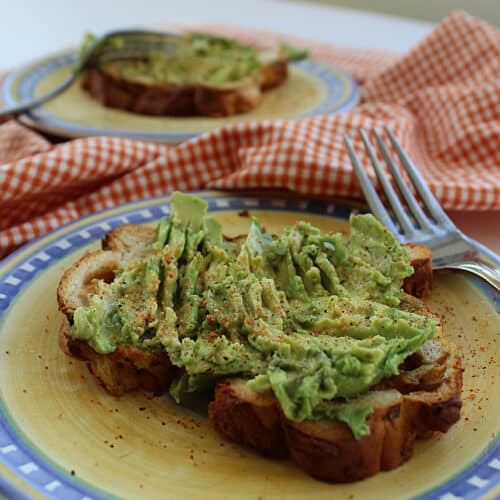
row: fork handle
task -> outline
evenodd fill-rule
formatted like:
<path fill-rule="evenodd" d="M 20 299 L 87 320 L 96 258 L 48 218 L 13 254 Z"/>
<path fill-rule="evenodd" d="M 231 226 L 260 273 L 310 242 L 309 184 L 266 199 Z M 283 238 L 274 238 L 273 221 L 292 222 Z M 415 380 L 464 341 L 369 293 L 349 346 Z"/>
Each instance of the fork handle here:
<path fill-rule="evenodd" d="M 498 292 L 500 292 L 500 269 L 493 267 L 485 261 L 479 259 L 476 261 L 468 261 L 447 265 L 445 269 L 452 269 L 472 273 L 480 278 L 492 287 Z"/>
<path fill-rule="evenodd" d="M 73 72 L 65 81 L 48 93 L 26 102 L 24 102 L 12 107 L 4 109 L 0 109 L 0 119 L 10 117 L 12 118 L 41 105 L 57 96 L 67 89 L 76 79 L 78 75 L 78 72 Z"/>

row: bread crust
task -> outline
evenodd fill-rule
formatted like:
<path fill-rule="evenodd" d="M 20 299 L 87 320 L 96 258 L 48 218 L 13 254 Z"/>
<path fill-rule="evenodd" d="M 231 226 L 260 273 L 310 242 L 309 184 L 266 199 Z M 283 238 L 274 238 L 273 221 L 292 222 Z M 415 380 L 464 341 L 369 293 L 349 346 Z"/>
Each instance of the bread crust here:
<path fill-rule="evenodd" d="M 143 351 L 132 346 L 118 346 L 114 352 L 107 354 L 98 354 L 84 341 L 72 338 L 71 327 L 74 312 L 78 307 L 87 305 L 89 295 L 97 292 L 97 285 L 100 279 L 111 283 L 117 269 L 144 257 L 154 236 L 154 228 L 131 224 L 126 224 L 109 231 L 101 242 L 102 250 L 88 252 L 64 273 L 58 285 L 57 298 L 59 309 L 65 316 L 60 324 L 59 345 L 66 354 L 86 362 L 88 369 L 103 387 L 112 395 L 120 396 L 129 391 L 139 389 L 159 395 L 164 393 L 179 370 L 171 364 L 167 354 L 163 351 L 153 352 Z"/>
<path fill-rule="evenodd" d="M 256 394 L 247 387 L 246 381 L 239 379 L 219 381 L 216 389 L 214 401 L 209 404 L 209 419 L 213 427 L 230 440 L 247 445 L 257 450 L 264 456 L 275 458 L 283 458 L 289 456 L 289 452 L 280 418 L 280 410 L 277 401 L 272 394 Z"/>
<path fill-rule="evenodd" d="M 404 280 L 403 289 L 409 294 L 419 298 L 426 299 L 429 297 L 432 287 L 433 280 L 432 259 L 432 251 L 427 247 L 421 245 L 411 244 L 405 244 L 406 248 L 409 250 L 413 268 L 414 268 L 414 274 Z"/>
<path fill-rule="evenodd" d="M 260 396 L 242 387 L 246 382 L 240 379 L 223 380 L 217 385 L 214 399 L 209 406 L 209 416 L 212 426 L 228 439 L 250 446 L 265 456 L 270 456 L 266 445 L 278 436 L 283 435 L 286 449 L 279 447 L 279 457 L 289 453 L 293 461 L 313 477 L 330 482 L 352 482 L 371 476 L 381 471 L 394 469 L 409 459 L 412 455 L 416 438 L 429 438 L 437 432 L 445 432 L 460 418 L 462 373 L 459 359 L 449 355 L 441 359 L 445 370 L 434 373 L 437 378 L 434 390 L 417 390 L 404 394 L 394 388 L 394 382 L 389 390 L 381 385 L 371 391 L 375 401 L 380 394 L 380 404 L 367 419 L 371 434 L 356 440 L 347 425 L 339 421 L 332 420 L 296 422 L 286 418 L 277 403 L 273 406 L 272 397 L 266 399 L 267 417 L 265 425 L 255 416 L 261 408 Z M 403 370 L 400 377 L 412 376 L 407 371 Z"/>
<path fill-rule="evenodd" d="M 66 354 L 86 362 L 88 369 L 106 391 L 115 396 L 120 396 L 132 390 L 139 389 L 152 393 L 157 396 L 164 394 L 179 370 L 171 364 L 167 354 L 163 351 L 153 352 L 145 352 L 131 346 L 118 346 L 115 351 L 109 354 L 98 354 L 86 342 L 71 338 L 71 329 L 68 319 L 64 318 L 61 324 L 59 336 L 59 345 Z"/>
<path fill-rule="evenodd" d="M 371 476 L 382 470 L 387 470 L 397 467 L 411 457 L 415 435 L 401 411 L 401 404 L 395 404 L 376 409 L 368 419 L 370 434 L 356 441 L 345 424 L 334 421 L 322 422 L 319 426 L 316 422 L 307 424 L 294 422 L 283 418 L 282 421 L 288 446 L 293 460 L 310 475 L 318 479 L 333 482 L 351 482 Z M 320 428 L 324 432 L 317 432 Z"/>

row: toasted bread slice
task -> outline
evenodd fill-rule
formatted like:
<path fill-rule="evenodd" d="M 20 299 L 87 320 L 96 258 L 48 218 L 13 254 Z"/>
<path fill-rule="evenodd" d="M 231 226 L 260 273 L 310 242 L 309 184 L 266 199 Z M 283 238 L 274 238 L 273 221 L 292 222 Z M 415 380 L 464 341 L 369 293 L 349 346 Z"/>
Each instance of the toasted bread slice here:
<path fill-rule="evenodd" d="M 257 71 L 240 80 L 234 82 L 218 85 L 159 82 L 152 81 L 148 83 L 121 77 L 118 63 L 109 63 L 103 67 L 91 69 L 85 72 L 81 81 L 81 86 L 105 106 L 148 115 L 173 116 L 185 116 L 200 115 L 216 117 L 223 117 L 248 112 L 256 108 L 262 100 L 262 92 L 280 85 L 286 80 L 288 73 L 288 59 L 283 53 L 277 52 L 270 55 L 265 54 L 265 61 Z"/>
<path fill-rule="evenodd" d="M 86 254 L 72 266 L 65 271 L 59 283 L 57 291 L 57 298 L 60 311 L 66 315 L 71 323 L 74 310 L 79 307 L 87 305 L 89 295 L 96 292 L 96 281 L 103 280 L 108 283 L 113 281 L 116 270 L 144 257 L 154 237 L 154 229 L 146 226 L 126 224 L 114 229 L 107 234 L 102 241 L 102 250 L 90 252 Z"/>
<path fill-rule="evenodd" d="M 112 282 L 116 270 L 144 257 L 154 237 L 154 229 L 148 226 L 125 224 L 110 231 L 102 240 L 102 249 L 88 253 L 66 271 L 60 281 L 57 291 L 57 298 L 60 311 L 67 317 L 61 328 L 60 343 L 65 352 L 87 362 L 89 369 L 110 393 L 120 395 L 129 390 L 140 388 L 157 393 L 168 386 L 175 372 L 165 356 L 158 357 L 158 353 L 146 353 L 134 348 L 122 346 L 113 353 L 106 355 L 98 354 L 83 342 L 72 339 L 70 332 L 74 312 L 77 307 L 87 305 L 89 295 L 96 292 L 98 280 Z M 405 281 L 405 288 L 417 296 L 422 293 L 426 294 L 430 291 L 432 279 L 431 253 L 424 247 L 412 245 L 410 249 L 416 274 Z M 267 455 L 280 455 L 279 447 L 271 439 L 267 452 L 261 445 L 260 450 Z M 159 359 L 166 363 L 165 371 L 158 371 L 157 364 Z M 241 237 L 230 238 L 235 241 Z"/>
<path fill-rule="evenodd" d="M 76 308 L 87 305 L 89 295 L 96 292 L 97 280 L 112 281 L 118 268 L 130 264 L 136 260 L 143 258 L 154 236 L 154 229 L 144 226 L 127 224 L 118 227 L 109 232 L 102 241 L 102 250 L 89 252 L 65 272 L 58 286 L 57 297 L 59 308 L 65 315 L 60 328 L 59 343 L 65 353 L 86 362 L 90 371 L 109 393 L 119 396 L 130 390 L 141 389 L 159 395 L 164 393 L 168 388 L 177 371 L 164 351 L 154 352 L 146 352 L 131 346 L 120 346 L 112 353 L 104 355 L 96 352 L 85 342 L 71 338 L 71 325 Z"/>
<path fill-rule="evenodd" d="M 239 378 L 221 380 L 216 387 L 215 398 L 209 405 L 209 418 L 212 426 L 227 438 L 233 441 L 250 446 L 265 456 L 276 458 L 281 458 L 289 456 L 289 450 L 285 440 L 284 431 L 281 422 L 279 405 L 272 392 L 262 393 L 257 393 L 249 388 L 245 379 Z"/>
<path fill-rule="evenodd" d="M 64 318 L 61 323 L 59 338 L 59 344 L 64 353 L 86 362 L 89 370 L 106 390 L 112 395 L 119 396 L 131 390 L 140 389 L 158 396 L 166 392 L 178 369 L 171 364 L 167 354 L 163 352 L 145 352 L 130 346 L 120 346 L 112 353 L 104 355 L 97 353 L 85 342 L 71 338 L 71 329 L 68 319 Z"/>
<path fill-rule="evenodd" d="M 339 421 L 328 420 L 296 422 L 286 419 L 272 393 L 258 394 L 251 390 L 244 379 L 230 379 L 219 382 L 216 388 L 214 401 L 209 405 L 209 416 L 212 426 L 230 440 L 251 446 L 265 456 L 284 457 L 289 456 L 307 472 L 318 479 L 334 482 L 350 482 L 368 477 L 380 471 L 394 469 L 412 456 L 415 437 L 426 438 L 437 432 L 445 432 L 460 418 L 462 373 L 459 359 L 452 356 L 443 342 L 433 340 L 426 343 L 408 363 L 411 368 L 403 368 L 399 376 L 384 381 L 367 394 L 358 399 L 356 404 L 372 405 L 374 412 L 367 418 L 371 433 L 356 441 L 347 425 Z"/>
<path fill-rule="evenodd" d="M 429 297 L 432 287 L 433 278 L 432 267 L 432 251 L 427 247 L 421 245 L 411 244 L 407 244 L 406 246 L 410 253 L 411 261 L 414 271 L 413 275 L 405 279 L 403 286 L 404 289 L 407 293 L 416 297 L 425 299 Z"/>
<path fill-rule="evenodd" d="M 398 375 L 384 379 L 367 394 L 361 397 L 357 402 L 371 405 L 374 409 L 367 422 L 371 431 L 369 435 L 356 440 L 348 426 L 342 422 L 329 420 L 295 422 L 286 418 L 272 393 L 256 393 L 248 387 L 246 380 L 239 378 L 220 381 L 216 387 L 214 400 L 209 404 L 209 419 L 214 428 L 229 440 L 248 445 L 267 457 L 290 457 L 312 476 L 326 481 L 341 482 L 355 481 L 398 466 L 412 456 L 415 438 L 427 438 L 438 432 L 444 432 L 460 418 L 462 373 L 459 359 L 452 355 L 453 350 L 439 335 L 436 339 L 427 341 L 416 353 L 406 359 Z M 117 269 L 144 257 L 154 237 L 153 228 L 136 225 L 124 225 L 110 231 L 102 241 L 102 250 L 90 252 L 66 271 L 59 285 L 57 294 L 60 310 L 66 315 L 61 327 L 60 340 L 62 349 L 67 353 L 86 362 L 90 371 L 107 391 L 115 395 L 121 395 L 127 391 L 139 388 L 157 394 L 164 392 L 177 373 L 164 352 L 145 352 L 130 346 L 119 346 L 112 354 L 100 355 L 83 341 L 72 339 L 70 329 L 74 311 L 77 307 L 87 304 L 88 296 L 97 289 L 97 280 L 111 281 Z M 427 296 L 432 286 L 432 254 L 426 247 L 409 246 L 415 274 L 404 282 L 404 289 L 416 296 Z M 426 306 L 419 301 L 409 302 L 408 308 L 427 315 Z"/>

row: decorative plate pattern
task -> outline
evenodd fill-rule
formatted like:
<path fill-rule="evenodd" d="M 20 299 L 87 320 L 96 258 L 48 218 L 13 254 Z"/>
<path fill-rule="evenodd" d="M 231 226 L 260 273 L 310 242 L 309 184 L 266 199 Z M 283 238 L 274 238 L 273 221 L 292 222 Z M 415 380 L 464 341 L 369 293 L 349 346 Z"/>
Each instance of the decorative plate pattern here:
<path fill-rule="evenodd" d="M 465 366 L 464 409 L 461 421 L 442 437 L 419 443 L 411 460 L 400 468 L 354 484 L 332 485 L 312 480 L 290 462 L 267 460 L 242 447 L 225 442 L 209 428 L 203 416 L 175 405 L 167 397 L 150 400 L 143 395 L 127 395 L 119 399 L 107 395 L 86 372 L 85 367 L 62 354 L 57 345 L 58 312 L 55 302 L 55 288 L 63 270 L 89 248 L 95 248 L 101 237 L 112 228 L 123 223 L 152 223 L 169 212 L 168 197 L 134 203 L 93 215 L 55 231 L 19 250 L 0 264 L 0 493 L 10 498 L 57 498 L 86 500 L 114 496 L 234 498 L 240 495 L 251 498 L 280 496 L 301 498 L 305 495 L 375 498 L 397 498 L 409 496 L 427 499 L 494 498 L 500 491 L 500 446 L 498 438 L 498 366 L 491 362 L 499 359 L 499 350 L 493 339 L 499 330 L 498 314 L 500 297 L 473 280 L 454 275 L 439 276 L 430 306 L 437 312 L 445 314 L 445 329 L 463 352 Z M 357 207 L 288 195 L 235 194 L 216 192 L 200 192 L 209 204 L 209 209 L 236 234 L 241 233 L 250 219 L 241 216 L 242 209 L 257 214 L 272 231 L 302 217 L 321 227 L 343 229 L 350 213 Z"/>
<path fill-rule="evenodd" d="M 200 133 L 228 123 L 264 118 L 295 118 L 346 111 L 355 105 L 359 97 L 359 88 L 355 81 L 340 68 L 310 60 L 305 60 L 291 63 L 290 77 L 282 86 L 264 93 L 263 101 L 255 111 L 226 118 L 188 117 L 151 117 L 103 107 L 75 84 L 61 95 L 40 108 L 26 114 L 23 119 L 39 129 L 66 137 L 76 137 L 94 135 L 110 135 L 172 143 L 176 143 L 194 137 Z M 69 73 L 78 56 L 73 52 L 65 52 L 28 65 L 8 75 L 3 84 L 3 97 L 6 106 L 13 106 L 43 93 L 61 83 Z"/>

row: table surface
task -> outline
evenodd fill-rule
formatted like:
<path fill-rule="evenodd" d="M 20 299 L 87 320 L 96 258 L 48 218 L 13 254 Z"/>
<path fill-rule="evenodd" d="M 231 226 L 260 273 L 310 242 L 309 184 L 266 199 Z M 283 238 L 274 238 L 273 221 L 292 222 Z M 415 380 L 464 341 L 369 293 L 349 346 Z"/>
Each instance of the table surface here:
<path fill-rule="evenodd" d="M 217 22 L 252 28 L 260 28 L 343 46 L 389 50 L 393 52 L 405 53 L 434 28 L 431 23 L 341 8 L 295 2 L 268 0 L 250 0 L 243 2 L 228 0 L 195 1 L 191 0 L 121 0 L 117 9 L 117 3 L 100 0 L 87 0 L 78 3 L 65 0 L 25 0 L 21 2 L 9 2 L 9 7 L 2 12 L 2 29 L 0 33 L 0 68 L 10 68 L 70 45 L 77 45 L 86 31 L 101 33 L 111 29 L 127 26 L 159 26 L 171 24 L 192 25 Z M 472 213 L 451 212 L 451 216 L 462 230 L 500 254 L 500 212 Z"/>

